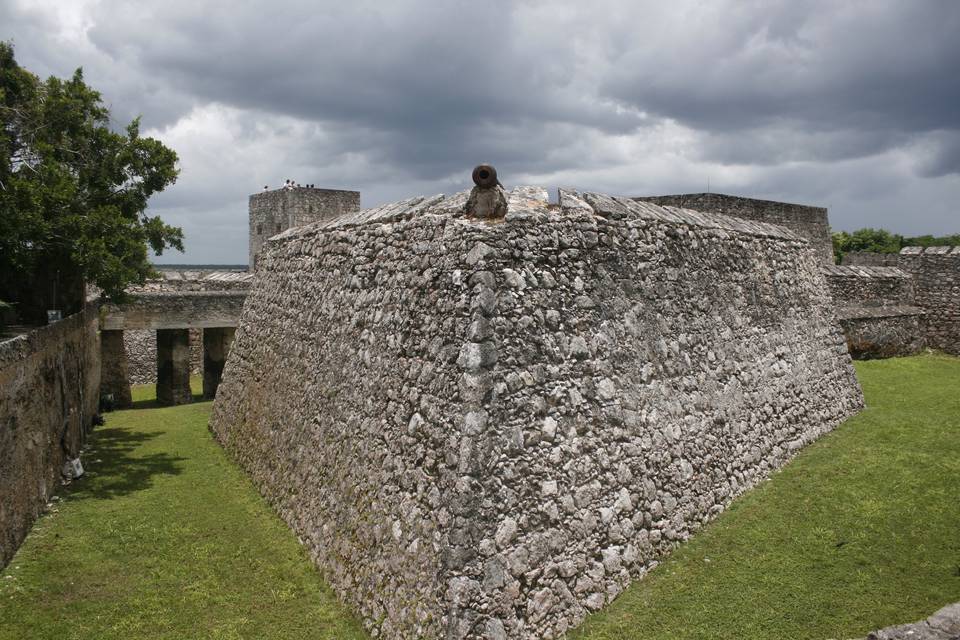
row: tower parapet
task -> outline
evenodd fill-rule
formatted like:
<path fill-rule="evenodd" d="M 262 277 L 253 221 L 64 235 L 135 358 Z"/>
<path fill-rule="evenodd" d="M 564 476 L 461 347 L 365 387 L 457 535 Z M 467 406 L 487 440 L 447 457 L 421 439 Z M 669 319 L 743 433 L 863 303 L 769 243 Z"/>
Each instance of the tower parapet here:
<path fill-rule="evenodd" d="M 249 270 L 255 270 L 256 259 L 265 241 L 272 236 L 287 229 L 337 217 L 360 210 L 360 193 L 355 191 L 297 186 L 285 186 L 278 189 L 265 191 L 251 195 L 249 199 Z"/>

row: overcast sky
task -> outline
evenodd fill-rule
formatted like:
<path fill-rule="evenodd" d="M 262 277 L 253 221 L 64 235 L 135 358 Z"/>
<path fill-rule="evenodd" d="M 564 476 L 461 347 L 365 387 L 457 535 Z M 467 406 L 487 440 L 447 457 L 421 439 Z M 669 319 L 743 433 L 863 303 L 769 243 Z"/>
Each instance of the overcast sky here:
<path fill-rule="evenodd" d="M 908 234 L 960 232 L 960 2 L 949 0 L 702 1 L 446 2 L 423 0 L 242 2 L 91 0 L 0 0 L 0 38 L 14 41 L 18 62 L 41 76 L 66 76 L 82 65 L 89 84 L 101 91 L 119 126 L 141 114 L 144 134 L 159 138 L 180 155 L 179 182 L 151 202 L 151 210 L 186 231 L 186 254 L 166 253 L 157 262 L 246 263 L 248 195 L 289 178 L 319 186 L 360 190 L 364 208 L 411 195 L 458 191 L 470 185 L 470 171 L 477 162 L 493 162 L 506 186 L 529 183 L 640 196 L 710 191 L 827 206 L 834 230 L 877 226 Z"/>

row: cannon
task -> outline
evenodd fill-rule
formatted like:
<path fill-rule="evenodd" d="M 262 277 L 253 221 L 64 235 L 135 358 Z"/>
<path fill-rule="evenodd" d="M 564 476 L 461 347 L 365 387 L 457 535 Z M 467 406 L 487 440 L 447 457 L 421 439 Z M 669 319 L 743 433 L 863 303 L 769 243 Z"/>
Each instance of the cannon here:
<path fill-rule="evenodd" d="M 484 219 L 492 219 L 503 218 L 507 211 L 507 200 L 502 186 L 499 182 L 496 169 L 490 164 L 479 164 L 473 169 L 472 178 L 475 185 L 465 206 L 466 217 Z"/>

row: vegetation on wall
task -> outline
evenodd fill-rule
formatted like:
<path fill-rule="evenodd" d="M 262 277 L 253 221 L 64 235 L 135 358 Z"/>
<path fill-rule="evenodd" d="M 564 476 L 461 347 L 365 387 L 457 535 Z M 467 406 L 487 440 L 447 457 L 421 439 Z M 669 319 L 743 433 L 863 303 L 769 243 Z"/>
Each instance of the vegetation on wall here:
<path fill-rule="evenodd" d="M 944 236 L 937 236 L 927 235 L 911 237 L 895 234 L 883 229 L 863 228 L 852 232 L 840 231 L 832 233 L 833 246 L 836 262 L 839 264 L 846 253 L 855 252 L 898 253 L 903 248 L 909 246 L 931 246 L 960 245 L 960 234 L 955 234 Z"/>
<path fill-rule="evenodd" d="M 177 176 L 177 154 L 157 140 L 141 136 L 137 119 L 118 132 L 111 128 L 110 112 L 103 104 L 100 94 L 86 84 L 79 68 L 69 80 L 50 77 L 45 82 L 16 63 L 12 44 L 0 42 L 0 299 L 19 300 L 27 288 L 23 283 L 62 278 L 61 296 L 70 287 L 74 296 L 84 281 L 98 286 L 108 298 L 120 299 L 128 284 L 142 282 L 154 272 L 148 260 L 147 246 L 159 254 L 169 246 L 182 251 L 182 231 L 145 212 L 149 198 L 174 182 Z M 46 296 L 43 305 L 58 304 L 61 295 Z"/>

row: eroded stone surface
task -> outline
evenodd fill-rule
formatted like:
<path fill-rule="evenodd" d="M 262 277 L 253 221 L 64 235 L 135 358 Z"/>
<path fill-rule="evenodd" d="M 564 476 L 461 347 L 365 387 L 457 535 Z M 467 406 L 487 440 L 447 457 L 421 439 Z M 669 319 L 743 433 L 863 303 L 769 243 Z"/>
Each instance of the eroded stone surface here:
<path fill-rule="evenodd" d="M 915 623 L 892 626 L 870 633 L 865 640 L 960 640 L 960 603 L 955 603 L 941 609 L 927 619 Z"/>
<path fill-rule="evenodd" d="M 474 221 L 462 216 L 468 193 L 412 199 L 285 232 L 267 243 L 232 348 L 211 417 L 211 430 L 303 541 L 338 593 L 381 638 L 559 638 L 591 611 L 603 606 L 744 491 L 862 406 L 862 398 L 816 257 L 808 243 L 782 227 L 590 193 L 561 191 L 559 208 L 514 189 L 507 202 L 527 202 L 498 222 Z"/>
<path fill-rule="evenodd" d="M 916 304 L 924 309 L 923 328 L 924 338 L 928 347 L 960 356 L 960 247 L 907 247 L 900 251 L 898 266 L 913 277 L 916 290 Z"/>
<path fill-rule="evenodd" d="M 925 312 L 916 304 L 915 282 L 911 275 L 901 269 L 887 266 L 849 265 L 824 265 L 823 269 L 830 292 L 837 304 L 837 314 L 844 332 L 851 355 L 855 358 L 877 358 L 912 355 L 922 350 L 925 345 L 923 324 Z"/>

